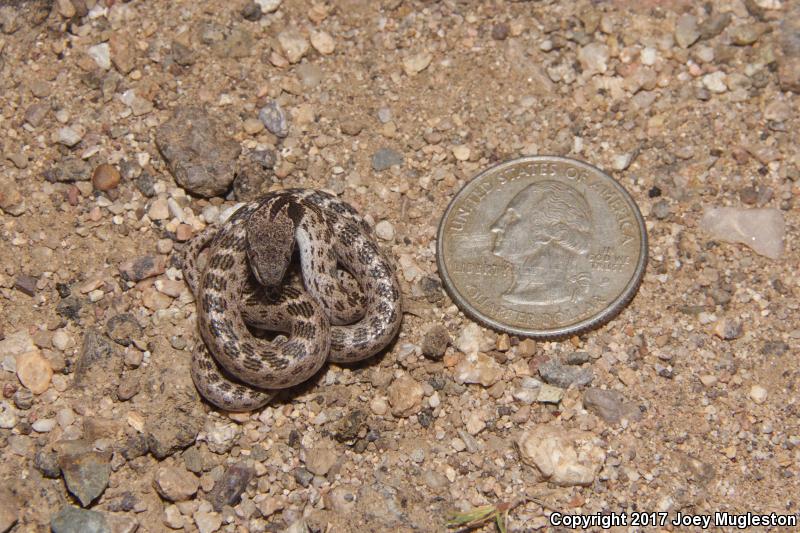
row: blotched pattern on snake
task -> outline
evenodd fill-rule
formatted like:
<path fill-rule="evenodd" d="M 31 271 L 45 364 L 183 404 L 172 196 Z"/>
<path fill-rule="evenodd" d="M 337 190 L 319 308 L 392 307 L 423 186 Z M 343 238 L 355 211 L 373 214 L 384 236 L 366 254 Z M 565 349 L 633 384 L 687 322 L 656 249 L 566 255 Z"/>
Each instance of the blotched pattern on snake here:
<path fill-rule="evenodd" d="M 351 206 L 329 194 L 317 190 L 293 189 L 272 193 L 239 209 L 223 225 L 206 229 L 186 246 L 179 257 L 185 278 L 197 302 L 198 327 L 202 338 L 193 352 L 192 377 L 200 393 L 213 404 L 230 411 L 253 410 L 267 403 L 277 391 L 310 379 L 327 359 L 342 364 L 366 359 L 386 347 L 398 333 L 402 316 L 400 290 L 393 268 L 374 241 L 370 227 Z M 286 333 L 269 340 L 255 335 L 247 327 Z M 299 255 L 300 273 L 290 271 L 295 247 Z M 205 254 L 205 268 L 199 268 L 201 254 Z"/>

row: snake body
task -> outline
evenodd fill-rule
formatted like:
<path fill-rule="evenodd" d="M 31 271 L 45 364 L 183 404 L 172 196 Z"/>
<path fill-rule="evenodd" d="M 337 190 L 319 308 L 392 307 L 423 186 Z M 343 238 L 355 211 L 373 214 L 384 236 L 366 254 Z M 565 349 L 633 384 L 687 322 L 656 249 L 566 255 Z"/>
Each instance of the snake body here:
<path fill-rule="evenodd" d="M 371 229 L 352 207 L 322 190 L 292 189 L 276 192 L 241 207 L 221 226 L 207 229 L 191 241 L 180 256 L 184 276 L 197 301 L 198 326 L 201 338 L 192 355 L 192 377 L 199 392 L 213 404 L 230 411 L 252 410 L 266 404 L 279 389 L 290 387 L 311 378 L 327 360 L 339 363 L 355 362 L 370 357 L 388 345 L 398 332 L 402 315 L 400 291 L 393 269 L 373 239 Z M 255 335 L 247 327 L 285 333 L 268 340 Z M 295 247 L 299 255 L 300 273 L 290 272 Z M 206 253 L 205 268 L 199 268 L 199 257 Z"/>

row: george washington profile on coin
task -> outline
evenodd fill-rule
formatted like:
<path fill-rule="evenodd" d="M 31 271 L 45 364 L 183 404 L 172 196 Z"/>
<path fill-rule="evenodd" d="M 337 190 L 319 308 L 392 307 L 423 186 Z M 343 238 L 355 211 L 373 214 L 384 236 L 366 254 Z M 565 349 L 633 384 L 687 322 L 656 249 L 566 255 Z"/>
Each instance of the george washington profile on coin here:
<path fill-rule="evenodd" d="M 538 306 L 568 302 L 577 303 L 586 298 L 591 280 L 591 269 L 588 258 L 592 236 L 593 221 L 590 207 L 583 195 L 570 185 L 555 180 L 544 180 L 529 185 L 516 194 L 506 206 L 501 215 L 492 223 L 490 230 L 494 236 L 492 253 L 513 265 L 514 281 L 502 295 L 503 300 L 516 304 Z"/>
<path fill-rule="evenodd" d="M 456 194 L 442 217 L 437 236 L 437 265 L 445 287 L 456 304 L 473 318 L 488 326 L 513 334 L 549 339 L 577 334 L 605 323 L 618 313 L 633 297 L 643 277 L 647 258 L 647 237 L 644 222 L 634 200 L 618 182 L 597 168 L 578 160 L 556 156 L 528 156 L 497 164 L 480 172 Z"/>

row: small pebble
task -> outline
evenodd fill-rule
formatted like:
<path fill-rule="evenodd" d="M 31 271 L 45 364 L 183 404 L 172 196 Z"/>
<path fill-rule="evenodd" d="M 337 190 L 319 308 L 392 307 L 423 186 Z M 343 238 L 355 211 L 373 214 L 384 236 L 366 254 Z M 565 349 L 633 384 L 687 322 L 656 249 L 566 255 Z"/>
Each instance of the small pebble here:
<path fill-rule="evenodd" d="M 87 51 L 88 55 L 92 58 L 101 69 L 106 70 L 110 69 L 111 65 L 110 50 L 108 43 L 101 43 L 88 48 Z"/>
<path fill-rule="evenodd" d="M 59 329 L 53 334 L 52 341 L 52 346 L 59 350 L 63 351 L 75 345 L 75 343 L 71 335 L 63 329 Z"/>
<path fill-rule="evenodd" d="M 280 6 L 283 0 L 254 0 L 260 6 L 261 10 L 265 13 L 272 13 L 276 11 Z"/>
<path fill-rule="evenodd" d="M 677 20 L 675 31 L 675 39 L 679 46 L 686 49 L 699 39 L 701 34 L 696 16 L 684 12 Z"/>
<path fill-rule="evenodd" d="M 757 253 L 774 260 L 780 259 L 783 254 L 784 244 L 785 222 L 781 211 L 773 208 L 767 209 L 744 209 L 732 207 L 721 207 L 717 208 L 706 208 L 699 227 L 706 232 L 713 238 L 724 242 L 743 243 Z"/>
<path fill-rule="evenodd" d="M 456 159 L 460 161 L 465 161 L 469 160 L 471 153 L 470 148 L 465 145 L 458 145 L 453 147 L 452 151 Z"/>
<path fill-rule="evenodd" d="M 35 394 L 42 394 L 49 388 L 53 372 L 52 368 L 48 360 L 42 356 L 38 350 L 28 352 L 17 357 L 16 362 L 16 370 L 18 378 L 23 385 Z"/>
<path fill-rule="evenodd" d="M 107 164 L 100 164 L 95 169 L 92 175 L 92 183 L 95 189 L 102 191 L 107 191 L 114 188 L 119 184 L 121 176 L 119 171 L 114 166 Z"/>
<path fill-rule="evenodd" d="M 13 398 L 14 404 L 18 409 L 23 410 L 27 410 L 31 408 L 33 404 L 33 393 L 29 389 L 21 388 L 13 394 Z"/>
<path fill-rule="evenodd" d="M 163 521 L 169 528 L 174 529 L 180 529 L 184 528 L 185 522 L 184 518 L 179 509 L 178 506 L 173 504 L 166 507 L 164 511 L 164 516 Z"/>
<path fill-rule="evenodd" d="M 336 448 L 335 443 L 329 439 L 324 439 L 316 444 L 310 449 L 305 451 L 305 464 L 308 471 L 315 475 L 323 476 L 327 474 L 336 462 L 340 455 Z"/>
<path fill-rule="evenodd" d="M 222 524 L 222 516 L 218 513 L 214 512 L 198 511 L 194 516 L 195 523 L 197 526 L 199 533 L 213 533 L 218 531 Z"/>
<path fill-rule="evenodd" d="M 669 203 L 666 199 L 662 198 L 653 205 L 652 209 L 652 213 L 657 219 L 662 220 L 666 219 L 671 214 L 671 208 Z"/>
<path fill-rule="evenodd" d="M 14 288 L 25 294 L 29 296 L 34 296 L 36 293 L 36 286 L 38 281 L 35 277 L 28 275 L 24 274 L 20 274 L 15 277 L 14 283 Z"/>
<path fill-rule="evenodd" d="M 320 53 L 324 55 L 329 55 L 333 53 L 335 49 L 335 42 L 332 36 L 328 33 L 324 31 L 312 31 L 310 37 L 311 45 Z"/>
<path fill-rule="evenodd" d="M 607 45 L 597 42 L 593 42 L 581 48 L 578 53 L 578 58 L 585 71 L 590 74 L 597 73 L 605 73 L 608 69 L 608 63 L 610 52 Z"/>
<path fill-rule="evenodd" d="M 148 216 L 151 220 L 164 220 L 170 218 L 168 203 L 166 198 L 157 198 L 151 202 L 147 212 Z"/>
<path fill-rule="evenodd" d="M 241 146 L 239 142 L 229 137 L 220 123 L 203 108 L 190 106 L 179 106 L 175 111 L 171 118 L 157 127 L 155 135 L 156 145 L 177 183 L 188 192 L 208 197 L 224 194 L 229 188 L 234 179 L 236 163 L 241 152 Z M 191 124 L 192 128 L 186 128 L 187 124 Z"/>
<path fill-rule="evenodd" d="M 377 171 L 382 171 L 396 165 L 402 165 L 404 161 L 403 155 L 394 150 L 387 148 L 381 148 L 372 155 L 372 168 Z"/>
<path fill-rule="evenodd" d="M 728 88 L 726 84 L 726 74 L 720 70 L 712 73 L 704 75 L 702 79 L 703 86 L 710 91 L 718 94 L 726 92 Z"/>
<path fill-rule="evenodd" d="M 394 380 L 388 389 L 388 399 L 392 409 L 392 414 L 399 417 L 407 417 L 420 411 L 424 394 L 424 390 L 420 383 L 404 372 L 400 377 Z"/>
<path fill-rule="evenodd" d="M 259 111 L 259 119 L 270 132 L 279 137 L 287 137 L 289 130 L 288 117 L 281 107 L 276 101 L 272 100 Z"/>
<path fill-rule="evenodd" d="M 112 531 L 104 514 L 96 511 L 82 509 L 67 505 L 53 517 L 50 523 L 50 527 L 53 533 L 111 533 Z"/>
<path fill-rule="evenodd" d="M 284 30 L 279 33 L 277 38 L 287 60 L 291 63 L 298 63 L 305 55 L 309 48 L 309 43 L 305 36 L 298 30 L 292 27 Z"/>
<path fill-rule="evenodd" d="M 357 136 L 363 129 L 363 125 L 360 121 L 353 119 L 344 120 L 340 125 L 341 132 L 347 135 L 353 136 Z"/>
<path fill-rule="evenodd" d="M 597 443 L 597 438 L 590 434 L 574 430 L 570 431 L 556 425 L 542 424 L 531 430 L 523 431 L 516 440 L 522 461 L 534 467 L 550 482 L 558 486 L 589 486 L 593 481 L 607 459 L 602 446 Z"/>
<path fill-rule="evenodd" d="M 59 426 L 64 429 L 71 425 L 76 420 L 75 412 L 70 408 L 66 407 L 58 411 L 56 415 L 56 420 Z"/>
<path fill-rule="evenodd" d="M 441 360 L 445 353 L 447 346 L 451 343 L 451 338 L 449 332 L 444 326 L 438 324 L 429 328 L 424 334 L 421 345 L 421 349 L 424 356 L 433 360 Z"/>
<path fill-rule="evenodd" d="M 165 273 L 166 265 L 164 258 L 159 256 L 155 257 L 148 255 L 135 258 L 121 263 L 118 268 L 123 278 L 127 281 L 131 281 L 135 282 Z"/>
<path fill-rule="evenodd" d="M 749 397 L 757 404 L 762 404 L 766 401 L 768 394 L 766 389 L 760 385 L 753 385 L 749 392 Z"/>
<path fill-rule="evenodd" d="M 477 354 L 464 356 L 456 365 L 454 369 L 454 379 L 459 383 L 479 383 L 485 387 L 489 387 L 495 384 L 501 377 L 503 373 L 503 369 L 494 358 L 482 353 L 475 353 Z"/>
<path fill-rule="evenodd" d="M 432 60 L 432 55 L 427 52 L 423 52 L 415 54 L 406 57 L 403 61 L 403 68 L 406 74 L 410 76 L 413 76 L 428 68 Z"/>
<path fill-rule="evenodd" d="M 156 250 L 161 254 L 168 255 L 172 250 L 174 245 L 172 239 L 165 238 L 163 239 L 159 239 L 156 244 Z"/>
<path fill-rule="evenodd" d="M 375 232 L 378 237 L 386 241 L 393 241 L 395 236 L 395 231 L 393 225 L 387 220 L 383 220 L 376 224 L 375 228 Z"/>
<path fill-rule="evenodd" d="M 380 107 L 377 112 L 378 120 L 383 124 L 389 123 L 392 119 L 392 113 L 390 107 Z"/>
<path fill-rule="evenodd" d="M 713 331 L 715 335 L 724 340 L 732 340 L 741 337 L 743 333 L 743 326 L 741 322 L 728 318 L 724 318 L 717 321 L 713 327 Z"/>
<path fill-rule="evenodd" d="M 381 416 L 385 415 L 389 409 L 389 405 L 386 399 L 382 397 L 378 396 L 373 398 L 370 402 L 370 408 L 374 414 Z"/>
<path fill-rule="evenodd" d="M 92 451 L 88 451 L 72 454 L 65 454 L 58 459 L 68 489 L 80 502 L 82 506 L 87 507 L 104 492 L 108 484 L 110 473 L 109 457 L 104 453 Z"/>
<path fill-rule="evenodd" d="M 17 418 L 13 408 L 8 402 L 2 401 L 0 404 L 0 428 L 5 429 L 10 429 L 14 428 L 17 424 Z"/>
<path fill-rule="evenodd" d="M 658 53 L 656 49 L 651 47 L 646 47 L 641 50 L 640 55 L 640 59 L 643 65 L 650 66 L 654 65 L 658 57 Z"/>
<path fill-rule="evenodd" d="M 250 135 L 254 135 L 258 134 L 264 130 L 264 123 L 259 119 L 250 117 L 245 120 L 243 124 L 243 128 L 246 133 Z"/>
<path fill-rule="evenodd" d="M 241 13 L 243 18 L 249 21 L 254 22 L 259 20 L 263 15 L 261 8 L 259 4 L 255 2 L 248 2 L 242 9 Z"/>
<path fill-rule="evenodd" d="M 485 422 L 480 415 L 480 413 L 473 411 L 468 415 L 466 423 L 466 428 L 469 434 L 474 436 L 481 432 L 486 426 Z"/>
<path fill-rule="evenodd" d="M 73 147 L 79 143 L 83 138 L 85 131 L 84 129 L 78 126 L 72 127 L 64 127 L 59 129 L 57 133 L 57 142 L 68 147 Z"/>
<path fill-rule="evenodd" d="M 56 425 L 57 422 L 55 418 L 47 418 L 45 419 L 39 419 L 35 421 L 32 425 L 33 430 L 40 433 L 46 433 L 52 431 Z"/>
<path fill-rule="evenodd" d="M 199 478 L 184 468 L 177 466 L 162 466 L 156 471 L 155 478 L 155 486 L 159 494 L 167 500 L 175 502 L 188 500 L 196 493 L 199 487 Z"/>
<path fill-rule="evenodd" d="M 497 40 L 505 40 L 508 36 L 510 30 L 508 24 L 503 23 L 499 23 L 494 25 L 492 29 L 491 34 L 492 39 Z"/>

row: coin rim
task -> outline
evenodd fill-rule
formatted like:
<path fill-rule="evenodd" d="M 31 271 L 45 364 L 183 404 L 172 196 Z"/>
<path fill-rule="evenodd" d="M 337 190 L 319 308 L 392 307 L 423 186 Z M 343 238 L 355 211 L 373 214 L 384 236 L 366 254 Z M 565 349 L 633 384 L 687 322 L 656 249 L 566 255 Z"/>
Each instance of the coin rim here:
<path fill-rule="evenodd" d="M 447 292 L 456 304 L 471 318 L 489 327 L 515 335 L 544 340 L 554 340 L 576 335 L 602 326 L 619 314 L 635 295 L 644 277 L 648 256 L 648 241 L 645 222 L 637 205 L 630 193 L 609 174 L 599 168 L 580 160 L 562 156 L 548 155 L 522 157 L 501 162 L 483 170 L 462 186 L 451 200 L 440 220 L 437 235 L 436 255 L 439 275 Z M 524 163 L 551 161 L 569 163 L 597 173 L 611 183 L 620 193 L 633 212 L 638 226 L 642 244 L 636 267 L 631 278 L 619 295 L 599 312 L 575 324 L 548 329 L 528 329 L 511 326 L 483 314 L 472 305 L 456 290 L 445 265 L 443 246 L 443 239 L 445 222 L 457 201 L 473 184 L 477 184 L 481 178 L 503 167 Z"/>

